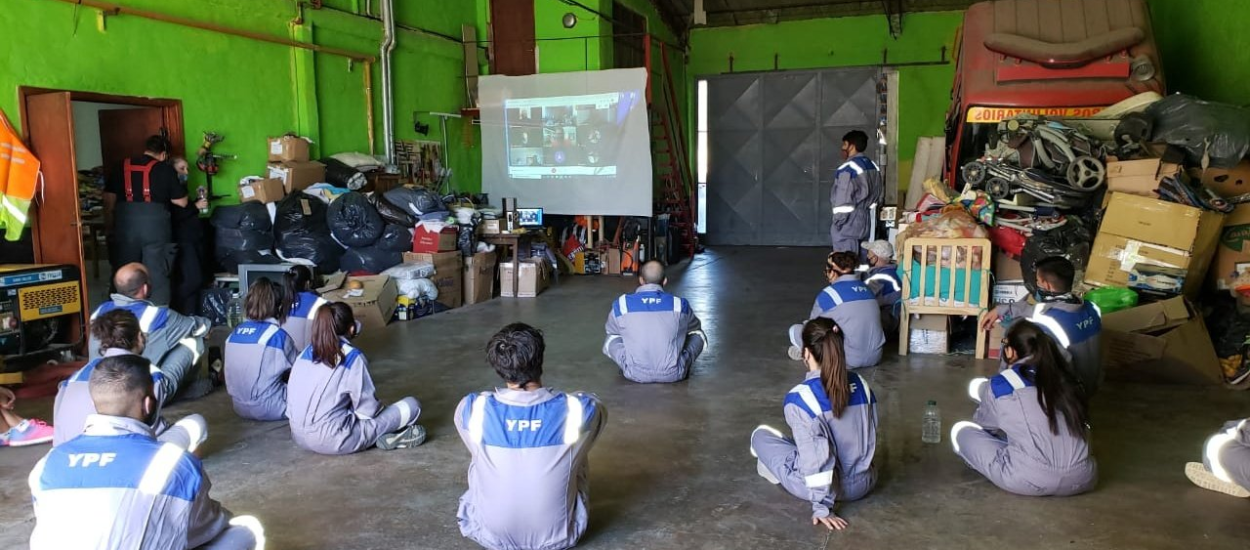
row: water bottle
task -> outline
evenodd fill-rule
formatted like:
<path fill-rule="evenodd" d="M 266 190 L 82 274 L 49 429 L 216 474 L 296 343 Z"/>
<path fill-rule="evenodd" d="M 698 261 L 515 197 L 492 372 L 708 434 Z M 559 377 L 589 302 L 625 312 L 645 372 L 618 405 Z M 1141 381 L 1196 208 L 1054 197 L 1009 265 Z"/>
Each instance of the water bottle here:
<path fill-rule="evenodd" d="M 233 293 L 232 297 L 227 306 L 226 317 L 227 323 L 230 328 L 234 328 L 242 322 L 243 318 L 243 308 L 242 301 L 238 293 Z"/>
<path fill-rule="evenodd" d="M 936 444 L 941 442 L 941 434 L 942 426 L 940 412 L 936 400 L 931 400 L 927 402 L 922 421 L 922 442 L 930 444 Z"/>
<path fill-rule="evenodd" d="M 197 196 L 198 198 L 197 202 L 206 200 L 208 196 L 207 188 L 204 186 L 200 186 L 197 190 Z M 209 212 L 208 208 L 202 208 L 198 210 L 201 215 L 205 215 Z"/>

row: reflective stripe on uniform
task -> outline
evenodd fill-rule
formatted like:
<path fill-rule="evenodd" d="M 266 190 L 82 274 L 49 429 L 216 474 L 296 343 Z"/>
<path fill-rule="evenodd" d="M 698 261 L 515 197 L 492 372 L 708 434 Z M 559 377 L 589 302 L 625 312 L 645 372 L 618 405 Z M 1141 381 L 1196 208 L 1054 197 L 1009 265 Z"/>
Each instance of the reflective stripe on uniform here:
<path fill-rule="evenodd" d="M 841 206 L 833 207 L 832 212 L 834 214 L 842 214 L 854 212 L 855 208 L 853 205 L 847 205 Z"/>
<path fill-rule="evenodd" d="M 1027 320 L 1043 327 L 1048 330 L 1062 347 L 1066 349 L 1070 344 L 1070 340 L 1066 332 L 1058 322 L 1044 313 L 1044 304 L 1038 303 L 1035 307 L 1032 315 Z"/>
<path fill-rule="evenodd" d="M 981 389 L 989 380 L 984 377 L 979 377 L 974 379 L 969 383 L 968 390 L 968 394 L 973 401 L 980 403 L 981 401 L 980 395 Z"/>
<path fill-rule="evenodd" d="M 682 305 L 682 299 L 674 296 L 673 299 L 673 312 L 681 313 L 683 308 Z"/>
<path fill-rule="evenodd" d="M 817 399 L 810 387 L 806 384 L 800 384 L 793 389 L 792 392 L 797 394 L 809 408 L 813 415 L 819 415 L 823 412 Z"/>
<path fill-rule="evenodd" d="M 756 433 L 762 430 L 767 432 L 779 438 L 784 438 L 783 434 L 778 430 L 766 425 L 759 425 L 752 433 L 751 440 L 753 440 Z M 758 458 L 758 455 L 752 444 L 750 451 L 753 458 Z"/>
<path fill-rule="evenodd" d="M 0 202 L 9 213 L 11 215 L 24 226 L 27 222 L 27 218 L 26 213 L 21 210 L 17 205 L 12 202 L 8 196 L 0 196 Z"/>
<path fill-rule="evenodd" d="M 1219 455 L 1225 445 L 1232 441 L 1236 438 L 1236 428 L 1232 428 L 1211 437 L 1208 441 L 1204 450 L 1207 460 L 1210 465 L 1212 474 L 1223 482 L 1234 483 L 1227 471 L 1220 461 Z"/>
<path fill-rule="evenodd" d="M 1008 369 L 999 374 L 1000 376 L 1010 384 L 1014 389 L 1019 390 L 1025 388 L 1026 384 L 1024 381 L 1014 369 Z"/>
<path fill-rule="evenodd" d="M 831 486 L 833 479 L 833 470 L 828 471 L 820 472 L 816 474 L 805 476 L 805 483 L 808 488 L 819 488 Z"/>
<path fill-rule="evenodd" d="M 853 161 L 849 160 L 843 164 L 839 167 L 839 171 L 844 168 L 849 168 L 856 172 L 857 175 L 862 175 L 865 170 Z"/>
<path fill-rule="evenodd" d="M 486 402 L 490 394 L 487 392 L 483 392 L 473 401 L 468 423 L 468 431 L 470 440 L 475 443 L 481 443 L 484 433 L 485 410 Z"/>
<path fill-rule="evenodd" d="M 414 412 L 409 404 L 406 400 L 401 399 L 395 403 L 395 405 L 399 412 L 401 421 L 400 426 L 404 427 L 408 426 L 412 418 Z"/>
<path fill-rule="evenodd" d="M 619 310 L 622 315 L 628 313 L 627 303 L 625 294 L 618 299 L 618 304 Z"/>
<path fill-rule="evenodd" d="M 151 331 L 151 327 L 156 320 L 160 312 L 159 308 L 155 306 L 146 306 L 142 314 L 139 318 L 140 329 L 144 333 L 148 333 Z"/>
<path fill-rule="evenodd" d="M 883 281 L 889 283 L 893 290 L 891 291 L 896 292 L 901 290 L 901 289 L 896 281 L 891 276 L 884 274 L 880 273 L 875 275 L 870 276 L 865 282 Z"/>
<path fill-rule="evenodd" d="M 270 324 L 266 328 L 259 338 L 257 342 L 261 347 L 265 346 L 274 335 L 276 335 L 280 327 L 276 325 Z"/>
<path fill-rule="evenodd" d="M 958 454 L 960 451 L 959 443 L 957 438 L 960 431 L 967 429 L 974 429 L 983 430 L 982 426 L 970 421 L 959 421 L 953 425 L 950 433 L 950 437 L 954 451 Z"/>
<path fill-rule="evenodd" d="M 573 445 L 579 440 L 584 420 L 584 408 L 582 403 L 578 396 L 569 394 L 566 397 L 568 408 L 564 428 L 564 445 Z"/>
<path fill-rule="evenodd" d="M 169 479 L 182 456 L 184 451 L 175 445 L 171 444 L 163 444 L 147 467 L 137 489 L 142 493 L 152 495 L 160 494 L 168 483 Z"/>
<path fill-rule="evenodd" d="M 830 297 L 833 301 L 835 305 L 840 305 L 843 301 L 837 291 L 832 288 L 832 286 L 827 286 L 823 291 L 823 293 Z"/>

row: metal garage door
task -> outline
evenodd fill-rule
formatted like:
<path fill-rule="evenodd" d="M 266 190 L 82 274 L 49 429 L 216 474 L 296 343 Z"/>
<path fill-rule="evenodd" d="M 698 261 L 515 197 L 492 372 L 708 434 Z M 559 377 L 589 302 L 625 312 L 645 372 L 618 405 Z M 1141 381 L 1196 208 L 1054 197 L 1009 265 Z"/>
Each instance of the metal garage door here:
<path fill-rule="evenodd" d="M 830 212 L 829 196 L 835 170 L 841 164 L 840 149 L 842 135 L 857 128 L 870 135 L 868 154 L 875 158 L 878 104 L 877 83 L 880 70 L 872 68 L 725 75 L 708 78 L 708 109 L 707 242 L 711 244 L 759 245 L 829 246 Z"/>

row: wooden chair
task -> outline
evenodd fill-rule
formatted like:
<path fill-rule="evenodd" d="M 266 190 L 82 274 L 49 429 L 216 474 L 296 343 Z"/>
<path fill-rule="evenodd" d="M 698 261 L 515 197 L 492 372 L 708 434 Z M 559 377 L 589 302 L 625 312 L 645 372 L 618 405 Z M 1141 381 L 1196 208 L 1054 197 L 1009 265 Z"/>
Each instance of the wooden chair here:
<path fill-rule="evenodd" d="M 906 241 L 901 248 L 900 274 L 902 281 L 902 304 L 899 327 L 899 354 L 906 356 L 908 352 L 911 314 L 935 314 L 977 317 L 990 307 L 990 264 L 993 252 L 992 245 L 988 239 L 969 238 L 965 239 L 913 238 Z M 987 332 L 977 330 L 976 358 L 986 358 Z"/>

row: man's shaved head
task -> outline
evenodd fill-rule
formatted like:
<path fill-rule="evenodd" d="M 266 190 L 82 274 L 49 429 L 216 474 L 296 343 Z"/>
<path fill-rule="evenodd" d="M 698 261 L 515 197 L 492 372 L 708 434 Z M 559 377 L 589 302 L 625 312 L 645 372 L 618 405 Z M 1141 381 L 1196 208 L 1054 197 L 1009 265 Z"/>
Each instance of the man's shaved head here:
<path fill-rule="evenodd" d="M 640 273 L 640 279 L 643 284 L 665 284 L 665 277 L 664 266 L 658 261 L 652 260 L 643 264 Z"/>
<path fill-rule="evenodd" d="M 152 397 L 154 392 L 149 360 L 139 355 L 120 355 L 103 358 L 92 371 L 89 381 L 89 391 L 93 402 L 99 414 L 132 418 L 141 421 L 146 421 L 147 411 L 145 407 L 146 398 Z"/>
<path fill-rule="evenodd" d="M 149 276 L 146 268 L 142 263 L 135 262 L 124 265 L 120 268 L 115 275 L 113 281 L 115 287 L 119 293 L 132 298 L 143 298 L 139 295 L 145 285 L 149 284 Z"/>

